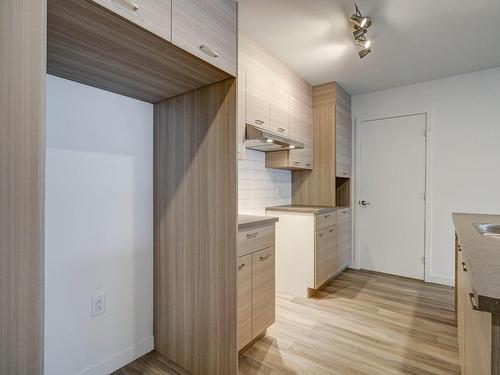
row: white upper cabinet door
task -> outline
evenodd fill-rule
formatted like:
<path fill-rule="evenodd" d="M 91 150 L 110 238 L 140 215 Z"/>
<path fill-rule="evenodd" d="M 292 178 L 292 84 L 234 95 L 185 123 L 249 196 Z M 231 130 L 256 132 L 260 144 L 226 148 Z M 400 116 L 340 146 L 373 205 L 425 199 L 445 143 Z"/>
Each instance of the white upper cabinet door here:
<path fill-rule="evenodd" d="M 237 33 L 237 6 L 235 0 L 172 0 L 172 42 L 179 47 L 206 61 L 232 75 L 236 77 Z"/>
<path fill-rule="evenodd" d="M 259 128 L 271 129 L 270 124 L 270 85 L 269 80 L 264 72 L 255 70 L 247 69 L 246 74 L 246 114 L 245 119 L 247 124 L 258 126 Z"/>
<path fill-rule="evenodd" d="M 171 34 L 171 13 L 172 9 L 171 0 L 91 0 L 139 26 L 168 41 L 172 41 Z"/>
<path fill-rule="evenodd" d="M 277 83 L 271 86 L 271 131 L 275 132 L 284 136 L 288 136 L 290 128 L 290 96 L 285 86 L 281 84 Z"/>

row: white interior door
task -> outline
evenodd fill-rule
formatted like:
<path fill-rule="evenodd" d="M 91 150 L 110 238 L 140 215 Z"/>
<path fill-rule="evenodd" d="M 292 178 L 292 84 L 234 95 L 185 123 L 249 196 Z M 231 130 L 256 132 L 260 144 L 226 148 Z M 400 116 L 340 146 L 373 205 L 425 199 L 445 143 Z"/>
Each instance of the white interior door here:
<path fill-rule="evenodd" d="M 359 156 L 360 162 L 358 208 L 359 217 L 358 226 L 360 268 L 420 279 L 424 279 L 425 227 L 426 123 L 426 114 L 405 116 L 361 122 L 359 126 L 360 148 Z"/>

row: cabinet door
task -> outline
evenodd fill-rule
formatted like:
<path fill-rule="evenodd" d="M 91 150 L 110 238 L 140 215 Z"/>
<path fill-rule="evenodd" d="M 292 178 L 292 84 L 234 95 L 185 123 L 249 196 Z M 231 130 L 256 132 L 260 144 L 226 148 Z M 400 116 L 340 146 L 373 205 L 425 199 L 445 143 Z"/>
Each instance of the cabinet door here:
<path fill-rule="evenodd" d="M 314 287 L 318 288 L 328 280 L 332 271 L 332 244 L 330 240 L 330 228 L 326 228 L 316 232 L 315 245 L 315 283 Z"/>
<path fill-rule="evenodd" d="M 91 0 L 94 2 L 106 8 L 124 18 L 159 36 L 168 41 L 171 41 L 171 13 L 172 7 L 171 0 Z"/>
<path fill-rule="evenodd" d="M 484 312 L 475 310 L 474 299 L 471 295 L 472 290 L 468 276 L 467 271 L 463 271 L 463 285 L 464 293 L 462 294 L 463 302 L 463 315 L 464 329 L 463 334 L 464 340 L 463 344 L 464 354 L 464 369 L 463 373 L 466 375 L 491 375 L 491 333 L 492 321 L 491 314 Z M 464 268 L 467 269 L 466 263 Z"/>
<path fill-rule="evenodd" d="M 250 255 L 237 258 L 237 346 L 239 351 L 252 340 L 251 324 L 252 316 L 251 303 L 252 279 L 252 256 Z"/>
<path fill-rule="evenodd" d="M 172 42 L 181 48 L 221 69 L 234 76 L 236 75 L 237 32 L 236 23 L 237 16 L 236 9 L 236 1 L 232 0 L 172 0 Z"/>
<path fill-rule="evenodd" d="M 252 340 L 266 331 L 266 329 L 275 322 L 275 247 L 271 247 L 252 254 Z"/>
<path fill-rule="evenodd" d="M 283 85 L 279 84 L 273 84 L 271 87 L 271 131 L 275 132 L 284 136 L 288 136 L 290 128 L 290 98 L 287 89 Z"/>
<path fill-rule="evenodd" d="M 306 103 L 295 98 L 290 98 L 290 138 L 303 142 L 305 145 L 304 149 L 290 150 L 290 160 L 291 166 L 298 167 L 305 169 L 313 169 L 313 163 L 314 146 L 313 137 L 313 124 L 312 103 Z"/>
<path fill-rule="evenodd" d="M 245 105 L 246 114 L 245 119 L 247 124 L 254 125 L 263 128 L 270 129 L 270 83 L 265 72 L 255 70 L 247 69 L 246 74 L 246 107 Z"/>
<path fill-rule="evenodd" d="M 351 233 L 351 208 L 346 208 L 342 209 L 337 209 L 337 253 L 339 268 L 343 268 L 351 262 L 351 248 L 352 244 Z"/>
<path fill-rule="evenodd" d="M 336 175 L 339 177 L 352 177 L 351 163 L 352 133 L 351 110 L 351 97 L 337 84 L 336 97 L 336 117 L 335 121 L 336 131 Z"/>
<path fill-rule="evenodd" d="M 462 266 L 463 261 L 461 252 L 457 252 L 457 267 L 456 271 L 457 283 L 457 329 L 458 343 L 460 359 L 461 368 L 463 374 L 465 369 L 464 362 L 464 334 L 465 330 L 464 323 L 465 325 L 464 308 L 464 300 L 466 295 L 466 291 L 464 285 L 464 269 Z"/>

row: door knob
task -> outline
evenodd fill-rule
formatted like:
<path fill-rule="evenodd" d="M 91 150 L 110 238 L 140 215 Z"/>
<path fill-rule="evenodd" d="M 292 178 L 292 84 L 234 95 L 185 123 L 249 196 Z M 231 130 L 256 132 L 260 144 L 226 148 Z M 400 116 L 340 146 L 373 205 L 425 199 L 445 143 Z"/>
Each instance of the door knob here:
<path fill-rule="evenodd" d="M 361 200 L 360 202 L 359 200 L 359 204 L 362 206 L 369 206 L 370 204 L 371 203 L 364 200 Z"/>

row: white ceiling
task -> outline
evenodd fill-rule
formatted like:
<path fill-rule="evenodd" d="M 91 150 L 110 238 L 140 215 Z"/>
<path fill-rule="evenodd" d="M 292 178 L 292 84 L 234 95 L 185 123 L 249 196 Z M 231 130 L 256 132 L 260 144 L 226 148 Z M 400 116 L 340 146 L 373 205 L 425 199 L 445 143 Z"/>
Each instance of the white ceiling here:
<path fill-rule="evenodd" d="M 363 59 L 359 59 L 352 37 L 352 28 L 349 18 L 354 11 L 354 0 L 239 0 L 239 28 L 262 45 L 285 63 L 312 85 L 333 81 L 337 81 L 352 95 L 473 71 L 500 66 L 500 0 L 357 0 L 362 14 L 371 17 L 373 24 L 369 29 L 368 36 L 372 41 L 372 53 Z"/>

